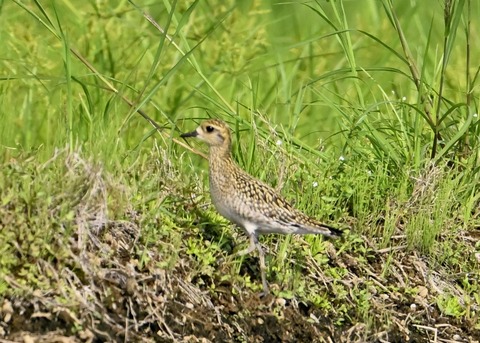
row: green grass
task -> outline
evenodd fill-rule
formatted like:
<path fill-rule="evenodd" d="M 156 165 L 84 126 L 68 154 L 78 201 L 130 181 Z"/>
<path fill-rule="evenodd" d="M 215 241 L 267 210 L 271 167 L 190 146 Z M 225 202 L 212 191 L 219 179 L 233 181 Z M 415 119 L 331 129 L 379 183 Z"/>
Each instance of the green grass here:
<path fill-rule="evenodd" d="M 215 333 L 228 332 L 238 340 L 252 340 L 247 327 L 255 326 L 247 320 L 254 312 L 264 320 L 267 305 L 249 301 L 261 288 L 256 258 L 249 256 L 231 261 L 227 256 L 246 244 L 244 234 L 218 215 L 210 203 L 206 161 L 195 152 L 206 152 L 202 145 L 187 146 L 178 133 L 191 130 L 205 117 L 226 119 L 234 131 L 234 156 L 241 167 L 280 190 L 297 207 L 312 216 L 347 230 L 343 239 L 329 242 L 318 237 L 270 236 L 260 238 L 267 249 L 268 278 L 275 295 L 288 301 L 285 308 L 276 303 L 271 320 L 302 318 L 311 328 L 292 321 L 290 332 L 332 332 L 334 338 L 351 329 L 358 342 L 372 340 L 383 331 L 404 341 L 404 332 L 425 337 L 421 327 L 434 327 L 434 320 L 447 321 L 453 328 L 438 333 L 444 338 L 460 333 L 474 337 L 479 334 L 478 262 L 479 150 L 477 33 L 479 29 L 480 5 L 474 1 L 404 2 L 360 1 L 274 2 L 93 2 L 0 2 L 2 52 L 0 58 L 0 296 L 10 302 L 22 296 L 25 319 L 34 323 L 25 330 L 35 331 L 34 321 L 28 317 L 40 302 L 44 312 L 64 311 L 61 324 L 77 335 L 91 333 L 99 340 L 131 334 L 137 341 L 153 334 L 171 341 L 187 334 L 202 336 L 201 330 L 182 331 L 174 317 L 194 308 L 210 323 L 218 323 Z M 272 336 L 268 320 L 260 336 L 267 340 L 290 340 L 288 336 Z M 117 331 L 133 318 L 149 325 Z M 226 299 L 238 307 L 213 316 Z M 131 296 L 128 309 L 114 301 Z M 160 306 L 145 314 L 151 299 Z M 26 329 L 13 325 L 7 335 Z M 88 318 L 104 318 L 101 326 Z M 219 257 L 227 257 L 224 264 L 215 263 Z M 157 318 L 155 312 L 173 314 Z"/>

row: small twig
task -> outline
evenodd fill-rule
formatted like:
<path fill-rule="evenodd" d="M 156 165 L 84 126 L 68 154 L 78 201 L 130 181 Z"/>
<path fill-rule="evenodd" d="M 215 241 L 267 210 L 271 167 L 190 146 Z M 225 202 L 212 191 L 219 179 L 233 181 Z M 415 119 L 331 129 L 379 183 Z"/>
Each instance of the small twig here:
<path fill-rule="evenodd" d="M 422 325 L 413 324 L 413 326 L 417 328 L 418 329 L 422 329 L 430 331 L 433 331 L 434 335 L 433 343 L 439 342 L 438 341 L 438 329 L 433 327 L 430 327 Z"/>
<path fill-rule="evenodd" d="M 399 246 L 391 247 L 380 249 L 376 251 L 377 253 L 381 254 L 393 251 L 402 250 L 408 247 L 408 245 L 401 245 Z"/>

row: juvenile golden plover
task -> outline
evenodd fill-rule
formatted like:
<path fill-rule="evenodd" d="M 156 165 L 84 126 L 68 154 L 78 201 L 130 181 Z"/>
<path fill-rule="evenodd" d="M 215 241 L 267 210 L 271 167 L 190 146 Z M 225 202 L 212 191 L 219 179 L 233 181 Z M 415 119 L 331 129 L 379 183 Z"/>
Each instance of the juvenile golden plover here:
<path fill-rule="evenodd" d="M 249 247 L 231 256 L 240 256 L 250 253 L 256 248 L 259 254 L 260 265 L 263 289 L 265 294 L 269 293 L 265 272 L 265 259 L 263 251 L 256 235 L 273 233 L 286 234 L 321 234 L 332 238 L 341 236 L 341 231 L 337 229 L 317 221 L 291 206 L 282 196 L 271 187 L 249 175 L 234 162 L 231 155 L 231 134 L 228 125 L 220 120 L 213 119 L 202 122 L 198 128 L 193 132 L 182 134 L 181 137 L 196 137 L 209 145 L 209 177 L 212 202 L 220 214 L 244 229 L 248 235 L 250 240 Z"/>

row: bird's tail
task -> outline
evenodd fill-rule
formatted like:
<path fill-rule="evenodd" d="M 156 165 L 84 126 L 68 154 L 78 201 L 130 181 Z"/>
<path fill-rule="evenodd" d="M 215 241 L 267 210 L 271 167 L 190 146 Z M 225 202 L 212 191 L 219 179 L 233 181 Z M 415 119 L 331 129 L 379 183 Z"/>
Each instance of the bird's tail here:
<path fill-rule="evenodd" d="M 321 227 L 325 228 L 329 230 L 331 234 L 329 236 L 327 233 L 327 236 L 334 238 L 338 238 L 343 235 L 343 231 L 339 229 L 322 223 L 321 226 Z"/>

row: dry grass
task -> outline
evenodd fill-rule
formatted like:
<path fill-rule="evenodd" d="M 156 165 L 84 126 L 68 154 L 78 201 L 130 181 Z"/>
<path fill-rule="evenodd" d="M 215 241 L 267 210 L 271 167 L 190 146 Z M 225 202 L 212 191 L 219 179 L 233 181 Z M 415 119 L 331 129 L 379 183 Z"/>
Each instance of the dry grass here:
<path fill-rule="evenodd" d="M 341 242 L 326 245 L 328 260 L 309 254 L 300 266 L 307 283 L 307 293 L 291 296 L 271 296 L 260 300 L 256 292 L 237 284 L 238 280 L 223 277 L 232 273 L 231 264 L 211 265 L 203 269 L 199 268 L 199 255 L 184 251 L 181 241 L 192 237 L 190 230 L 178 228 L 168 235 L 168 217 L 157 218 L 158 230 L 166 233 L 160 241 L 151 242 L 145 220 L 148 215 L 131 201 L 132 191 L 105 172 L 99 164 L 83 158 L 80 152 L 69 153 L 67 149 L 58 151 L 47 163 L 38 165 L 34 158 L 10 161 L 2 167 L 20 178 L 28 170 L 37 176 L 37 181 L 44 183 L 37 190 L 37 195 L 45 188 L 51 191 L 48 197 L 33 196 L 30 204 L 22 203 L 22 192 L 1 208 L 1 238 L 5 239 L 25 213 L 21 206 L 28 206 L 42 222 L 50 240 L 41 242 L 47 249 L 36 249 L 41 253 L 26 255 L 20 240 L 7 242 L 7 252 L 17 256 L 14 266 L 2 267 L 3 299 L 0 315 L 0 342 L 92 342 L 96 341 L 187 342 L 264 341 L 362 342 L 367 341 L 394 342 L 402 341 L 433 342 L 458 338 L 472 342 L 479 333 L 476 327 L 478 308 L 470 299 L 469 289 L 459 286 L 468 279 L 473 286 L 478 275 L 462 273 L 452 274 L 452 268 L 436 264 L 417 251 L 408 249 L 401 224 L 392 236 L 389 247 L 381 248 L 381 239 L 371 239 L 351 233 Z M 441 172 L 431 168 L 414 185 L 411 198 L 405 202 L 402 222 L 408 221 L 438 190 Z M 155 172 L 168 187 L 159 188 L 159 195 L 178 190 L 173 185 L 178 176 L 165 155 Z M 467 258 L 475 254 L 474 241 L 462 238 L 468 236 L 464 231 L 456 238 Z M 178 215 L 183 216 L 178 207 L 192 208 L 191 200 L 176 193 Z M 166 263 L 166 258 L 175 251 L 179 254 L 175 263 Z M 276 284 L 272 279 L 273 289 L 288 290 L 288 284 Z M 244 275 L 259 279 L 256 271 L 246 271 Z M 201 231 L 198 244 L 206 244 Z M 301 241 L 291 243 L 298 248 L 305 244 Z M 285 261 L 285 265 L 296 265 L 299 261 Z M 316 298 L 312 298 L 308 289 L 313 287 Z M 458 304 L 453 304 L 451 299 L 458 299 Z M 11 183 L 21 183 L 10 178 Z"/>

